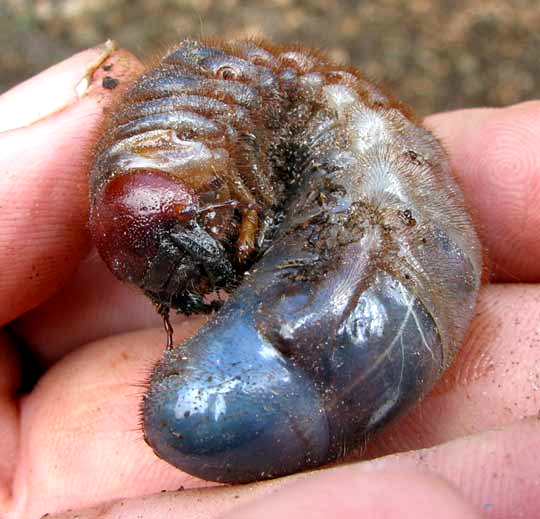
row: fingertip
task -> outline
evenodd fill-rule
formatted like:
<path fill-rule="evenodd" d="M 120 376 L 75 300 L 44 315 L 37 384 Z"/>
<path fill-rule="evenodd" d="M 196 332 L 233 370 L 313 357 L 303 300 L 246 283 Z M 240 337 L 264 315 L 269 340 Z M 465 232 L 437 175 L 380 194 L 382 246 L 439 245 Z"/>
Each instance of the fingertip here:
<path fill-rule="evenodd" d="M 20 405 L 21 419 L 20 452 L 17 462 L 13 488 L 14 509 L 26 506 L 24 517 L 36 517 L 40 512 L 91 506 L 104 500 L 138 496 L 166 489 L 175 489 L 182 485 L 189 487 L 201 486 L 202 482 L 159 459 L 144 441 L 139 414 L 140 406 L 152 366 L 162 354 L 166 339 L 164 331 L 158 328 L 114 336 L 80 348 L 51 367 Z M 195 331 L 202 320 L 195 318 L 175 330 L 175 338 L 179 340 Z M 25 502 L 26 495 L 33 495 L 32 501 Z M 38 490 L 45 487 L 49 490 L 45 493 Z"/>
<path fill-rule="evenodd" d="M 3 151 L 0 161 L 0 217 L 3 223 L 0 233 L 0 249 L 5 251 L 0 260 L 0 322 L 5 323 L 39 304 L 55 292 L 73 272 L 89 249 L 90 240 L 87 228 L 88 208 L 87 174 L 95 141 L 103 125 L 104 113 L 126 88 L 132 78 L 141 72 L 141 64 L 127 51 L 116 51 L 104 56 L 95 51 L 86 51 L 35 77 L 19 90 L 15 89 L 1 102 L 20 118 L 10 117 L 10 124 L 18 127 L 0 134 L 0 147 Z M 52 102 L 42 95 L 40 88 L 50 82 L 53 86 L 66 80 L 68 85 Z M 82 93 L 74 94 L 74 78 L 79 78 L 83 70 L 92 79 Z M 45 108 L 42 113 L 38 111 L 41 102 Z"/>
<path fill-rule="evenodd" d="M 75 103 L 81 98 L 96 90 L 103 77 L 112 77 L 117 76 L 126 78 L 140 72 L 141 66 L 136 57 L 124 50 L 118 49 L 115 43 L 110 40 L 95 47 L 81 51 L 59 63 L 52 66 L 5 92 L 0 97 L 0 111 L 2 115 L 0 122 L 0 133 L 19 128 L 29 126 Z M 111 72 L 105 76 L 104 72 Z"/>

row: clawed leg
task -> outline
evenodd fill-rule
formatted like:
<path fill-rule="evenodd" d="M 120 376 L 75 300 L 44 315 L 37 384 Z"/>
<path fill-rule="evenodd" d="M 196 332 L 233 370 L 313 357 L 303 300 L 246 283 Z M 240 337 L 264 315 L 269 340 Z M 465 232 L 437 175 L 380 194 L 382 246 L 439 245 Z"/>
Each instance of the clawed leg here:
<path fill-rule="evenodd" d="M 166 349 L 171 349 L 173 346 L 173 336 L 174 330 L 170 321 L 169 314 L 170 316 L 170 306 L 162 304 L 157 304 L 157 311 L 162 317 L 167 339 L 166 345 Z"/>
<path fill-rule="evenodd" d="M 239 264 L 243 264 L 256 249 L 256 244 L 257 234 L 259 227 L 259 217 L 256 210 L 252 209 L 247 209 L 242 212 L 242 217 L 239 236 L 237 241 L 236 254 L 236 259 Z"/>

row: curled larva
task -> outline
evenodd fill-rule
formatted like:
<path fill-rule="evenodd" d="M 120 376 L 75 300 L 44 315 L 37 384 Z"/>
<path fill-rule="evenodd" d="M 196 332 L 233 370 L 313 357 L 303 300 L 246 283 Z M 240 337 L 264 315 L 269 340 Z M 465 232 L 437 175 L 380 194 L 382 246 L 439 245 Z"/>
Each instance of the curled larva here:
<path fill-rule="evenodd" d="M 165 314 L 169 307 L 185 313 L 208 311 L 216 306 L 203 297 L 218 288 L 234 292 L 214 318 L 186 343 L 167 350 L 153 372 L 143 406 L 144 436 L 157 455 L 183 470 L 204 479 L 225 482 L 245 482 L 284 475 L 337 460 L 365 440 L 366 436 L 417 402 L 441 376 L 462 341 L 474 309 L 481 271 L 480 245 L 442 146 L 401 103 L 388 96 L 354 69 L 337 66 L 318 53 L 298 46 L 282 47 L 250 40 L 227 43 L 184 41 L 137 80 L 124 97 L 100 143 L 91 175 L 91 230 L 101 256 L 119 279 L 138 284 Z"/>

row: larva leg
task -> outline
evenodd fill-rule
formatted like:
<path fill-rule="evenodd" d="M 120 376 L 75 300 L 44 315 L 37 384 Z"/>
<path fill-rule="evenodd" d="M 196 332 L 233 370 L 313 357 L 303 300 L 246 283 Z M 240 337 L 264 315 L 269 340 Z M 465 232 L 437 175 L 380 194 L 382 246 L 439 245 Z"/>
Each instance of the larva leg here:
<path fill-rule="evenodd" d="M 256 243 L 257 233 L 259 226 L 259 218 L 256 211 L 252 209 L 249 209 L 242 212 L 242 218 L 239 236 L 237 243 L 237 252 L 236 259 L 242 265 L 256 249 Z"/>

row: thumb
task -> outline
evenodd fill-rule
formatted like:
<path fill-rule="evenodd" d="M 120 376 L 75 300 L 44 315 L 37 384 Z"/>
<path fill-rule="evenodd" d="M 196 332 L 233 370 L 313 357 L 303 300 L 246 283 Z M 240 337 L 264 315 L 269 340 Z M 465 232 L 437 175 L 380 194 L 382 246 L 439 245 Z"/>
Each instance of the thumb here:
<path fill-rule="evenodd" d="M 126 51 L 115 51 L 113 45 L 109 42 L 105 45 L 84 51 L 49 69 L 0 96 L 0 112 L 2 116 L 0 131 L 0 220 L 0 324 L 4 324 L 49 298 L 73 271 L 89 248 L 89 240 L 86 228 L 87 212 L 87 167 L 92 154 L 92 148 L 107 109 L 125 89 L 129 79 L 141 71 L 140 62 Z"/>

